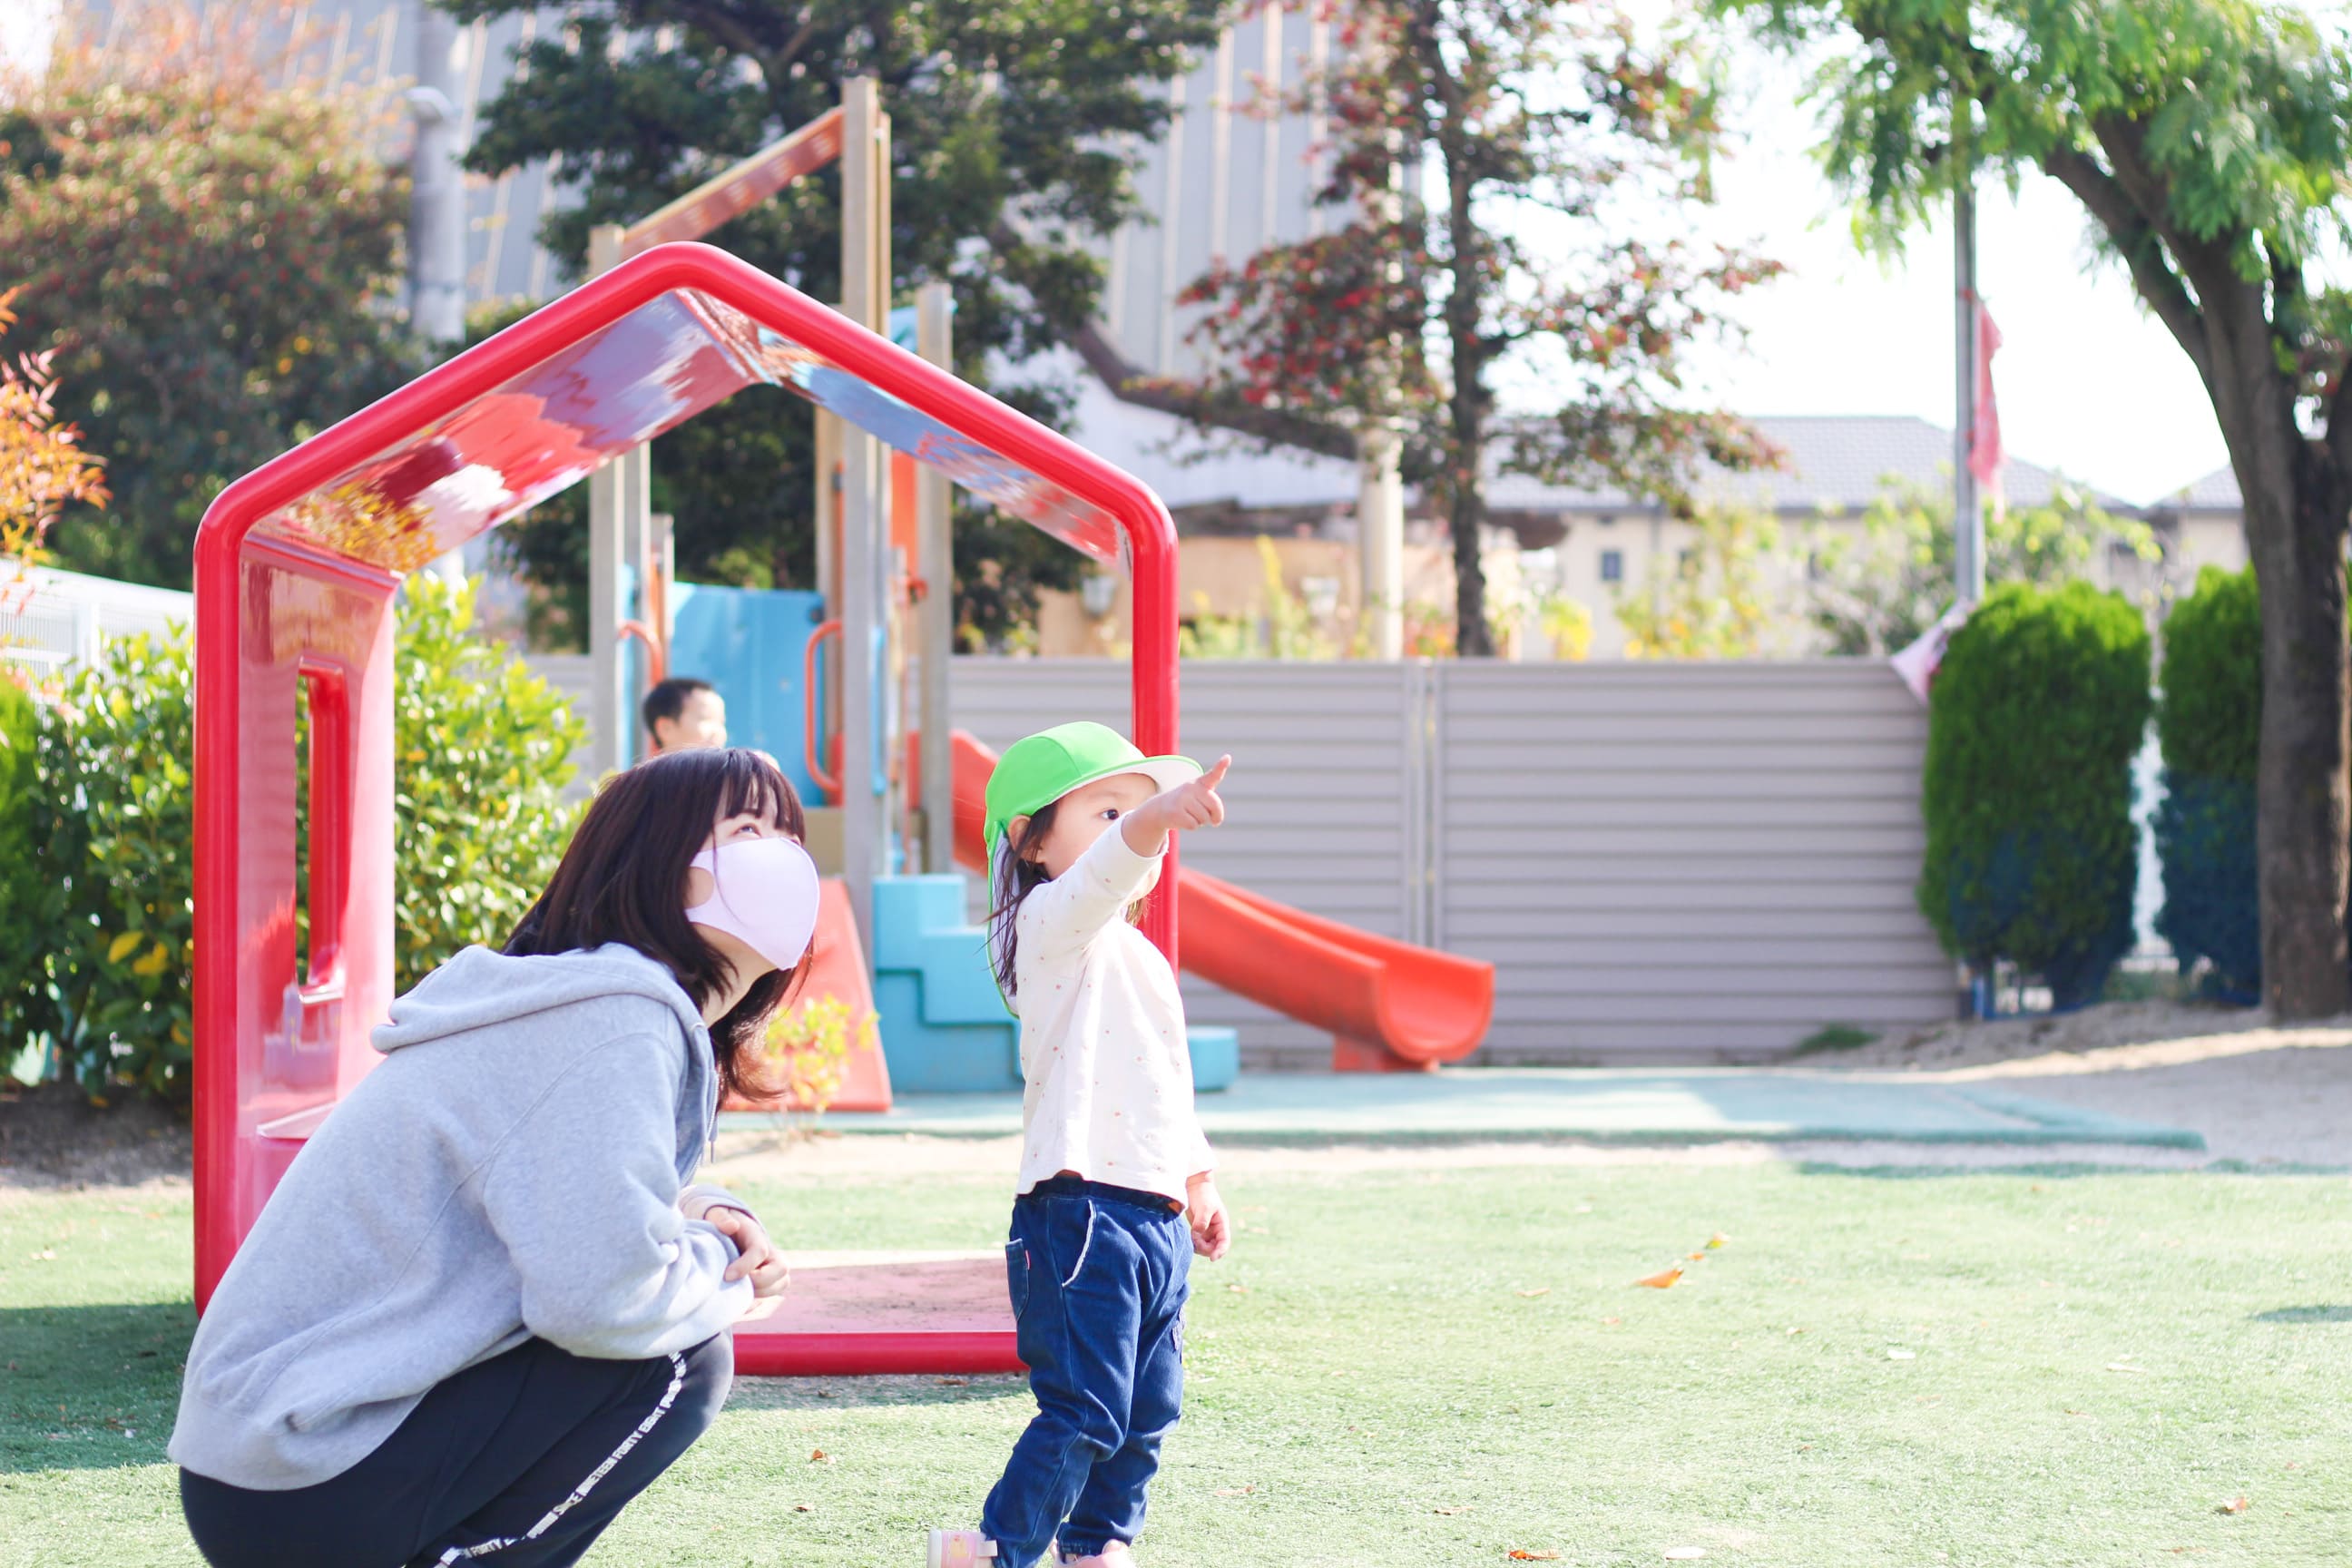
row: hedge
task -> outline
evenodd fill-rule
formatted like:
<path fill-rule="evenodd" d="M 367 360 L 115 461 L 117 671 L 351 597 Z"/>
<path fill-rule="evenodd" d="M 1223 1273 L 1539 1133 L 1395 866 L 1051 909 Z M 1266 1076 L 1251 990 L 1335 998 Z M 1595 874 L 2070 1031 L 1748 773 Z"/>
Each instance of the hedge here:
<path fill-rule="evenodd" d="M 2113 965 L 2132 946 L 2137 862 L 2130 768 L 2149 719 L 2150 643 L 2138 612 L 2124 597 L 2076 581 L 2051 591 L 2015 584 L 1994 590 L 1954 636 L 1933 685 L 1923 795 L 1927 847 L 1916 900 L 1948 952 L 1982 970 L 2003 959 L 2044 980 L 2059 1009 L 2095 1001 Z"/>
<path fill-rule="evenodd" d="M 28 820 L 34 852 L 15 861 L 0 894 L 40 911 L 47 941 L 30 945 L 31 961 L 0 973 L 0 1043 L 12 1055 L 29 1035 L 51 1037 L 64 1071 L 94 1098 L 123 1087 L 173 1100 L 187 1097 L 191 1057 L 193 676 L 187 634 L 110 642 L 96 665 L 73 673 L 42 709 Z M 500 942 L 553 871 L 580 811 L 561 798 L 584 731 L 558 694 L 506 649 L 471 634 L 472 589 L 419 578 L 408 585 L 395 641 L 395 984 L 404 989 L 466 944 Z M 308 790 L 294 791 L 299 823 Z"/>
<path fill-rule="evenodd" d="M 2211 565 L 2200 572 L 2194 592 L 2174 608 L 2164 627 L 2163 695 L 2157 712 L 2164 795 L 2153 819 L 2166 895 L 2156 926 L 2173 949 L 2184 974 L 2202 960 L 2211 963 L 2211 982 L 2222 994 L 2251 1003 L 2261 995 L 2261 963 L 2255 792 L 2260 746 L 2262 655 L 2259 591 L 2251 567 L 2232 574 Z"/>

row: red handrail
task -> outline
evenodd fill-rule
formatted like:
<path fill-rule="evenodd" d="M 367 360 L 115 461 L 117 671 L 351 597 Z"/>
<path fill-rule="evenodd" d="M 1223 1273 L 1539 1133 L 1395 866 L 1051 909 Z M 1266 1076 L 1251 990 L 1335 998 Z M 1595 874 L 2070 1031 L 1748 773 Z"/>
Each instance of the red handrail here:
<path fill-rule="evenodd" d="M 837 802 L 841 795 L 841 779 L 826 768 L 820 742 L 821 704 L 816 668 L 818 647 L 827 637 L 839 637 L 845 629 L 840 619 L 829 619 L 817 626 L 804 647 L 803 694 L 804 751 L 808 773 L 829 802 Z"/>

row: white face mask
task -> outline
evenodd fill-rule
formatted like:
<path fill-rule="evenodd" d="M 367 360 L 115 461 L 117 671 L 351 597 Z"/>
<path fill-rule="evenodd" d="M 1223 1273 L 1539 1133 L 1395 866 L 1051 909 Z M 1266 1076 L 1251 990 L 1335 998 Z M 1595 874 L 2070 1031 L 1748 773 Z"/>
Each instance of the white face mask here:
<path fill-rule="evenodd" d="M 799 844 L 782 837 L 740 838 L 698 853 L 689 865 L 710 875 L 716 887 L 710 899 L 685 910 L 689 922 L 734 934 L 777 970 L 793 969 L 806 955 L 815 925 L 819 901 L 819 878 L 812 859 Z"/>

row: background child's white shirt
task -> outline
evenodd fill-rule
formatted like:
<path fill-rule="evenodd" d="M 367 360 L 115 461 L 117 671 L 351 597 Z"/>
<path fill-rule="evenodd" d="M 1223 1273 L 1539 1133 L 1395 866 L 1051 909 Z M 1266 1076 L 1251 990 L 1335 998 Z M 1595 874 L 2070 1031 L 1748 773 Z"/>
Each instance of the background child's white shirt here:
<path fill-rule="evenodd" d="M 1125 919 L 1125 910 L 1156 881 L 1160 858 L 1136 855 L 1115 823 L 1065 873 L 1033 889 L 1015 913 L 1015 1005 L 1021 1019 L 1024 1144 L 1016 1193 L 1069 1169 L 1091 1180 L 1185 1200 L 1187 1177 L 1213 1169 L 1213 1157 L 1198 1121 L 1183 1012 L 1174 974 L 1160 950 Z"/>

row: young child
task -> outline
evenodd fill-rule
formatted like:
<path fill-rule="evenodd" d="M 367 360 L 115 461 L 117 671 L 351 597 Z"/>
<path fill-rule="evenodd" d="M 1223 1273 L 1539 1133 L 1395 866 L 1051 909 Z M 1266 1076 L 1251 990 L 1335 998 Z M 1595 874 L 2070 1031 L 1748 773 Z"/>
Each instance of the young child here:
<path fill-rule="evenodd" d="M 993 1559 L 997 1568 L 1027 1568 L 1056 1543 L 1061 1563 L 1127 1568 L 1161 1443 L 1180 1415 L 1183 1313 L 1191 1254 L 1217 1260 L 1229 1247 L 1229 1218 L 1212 1179 L 1213 1159 L 1196 1117 L 1186 1029 L 1174 973 L 1131 919 L 1156 882 L 1171 833 L 1221 824 L 1227 756 L 1207 773 L 1182 756 L 1148 758 L 1113 730 L 1082 721 L 1024 738 L 1003 754 L 986 789 L 986 836 L 993 875 L 991 955 L 1001 988 L 1022 1021 L 1024 1145 L 1006 1256 L 1019 1346 L 1039 1408 L 983 1508 L 981 1529 L 931 1531 L 929 1568 L 957 1568 Z"/>

